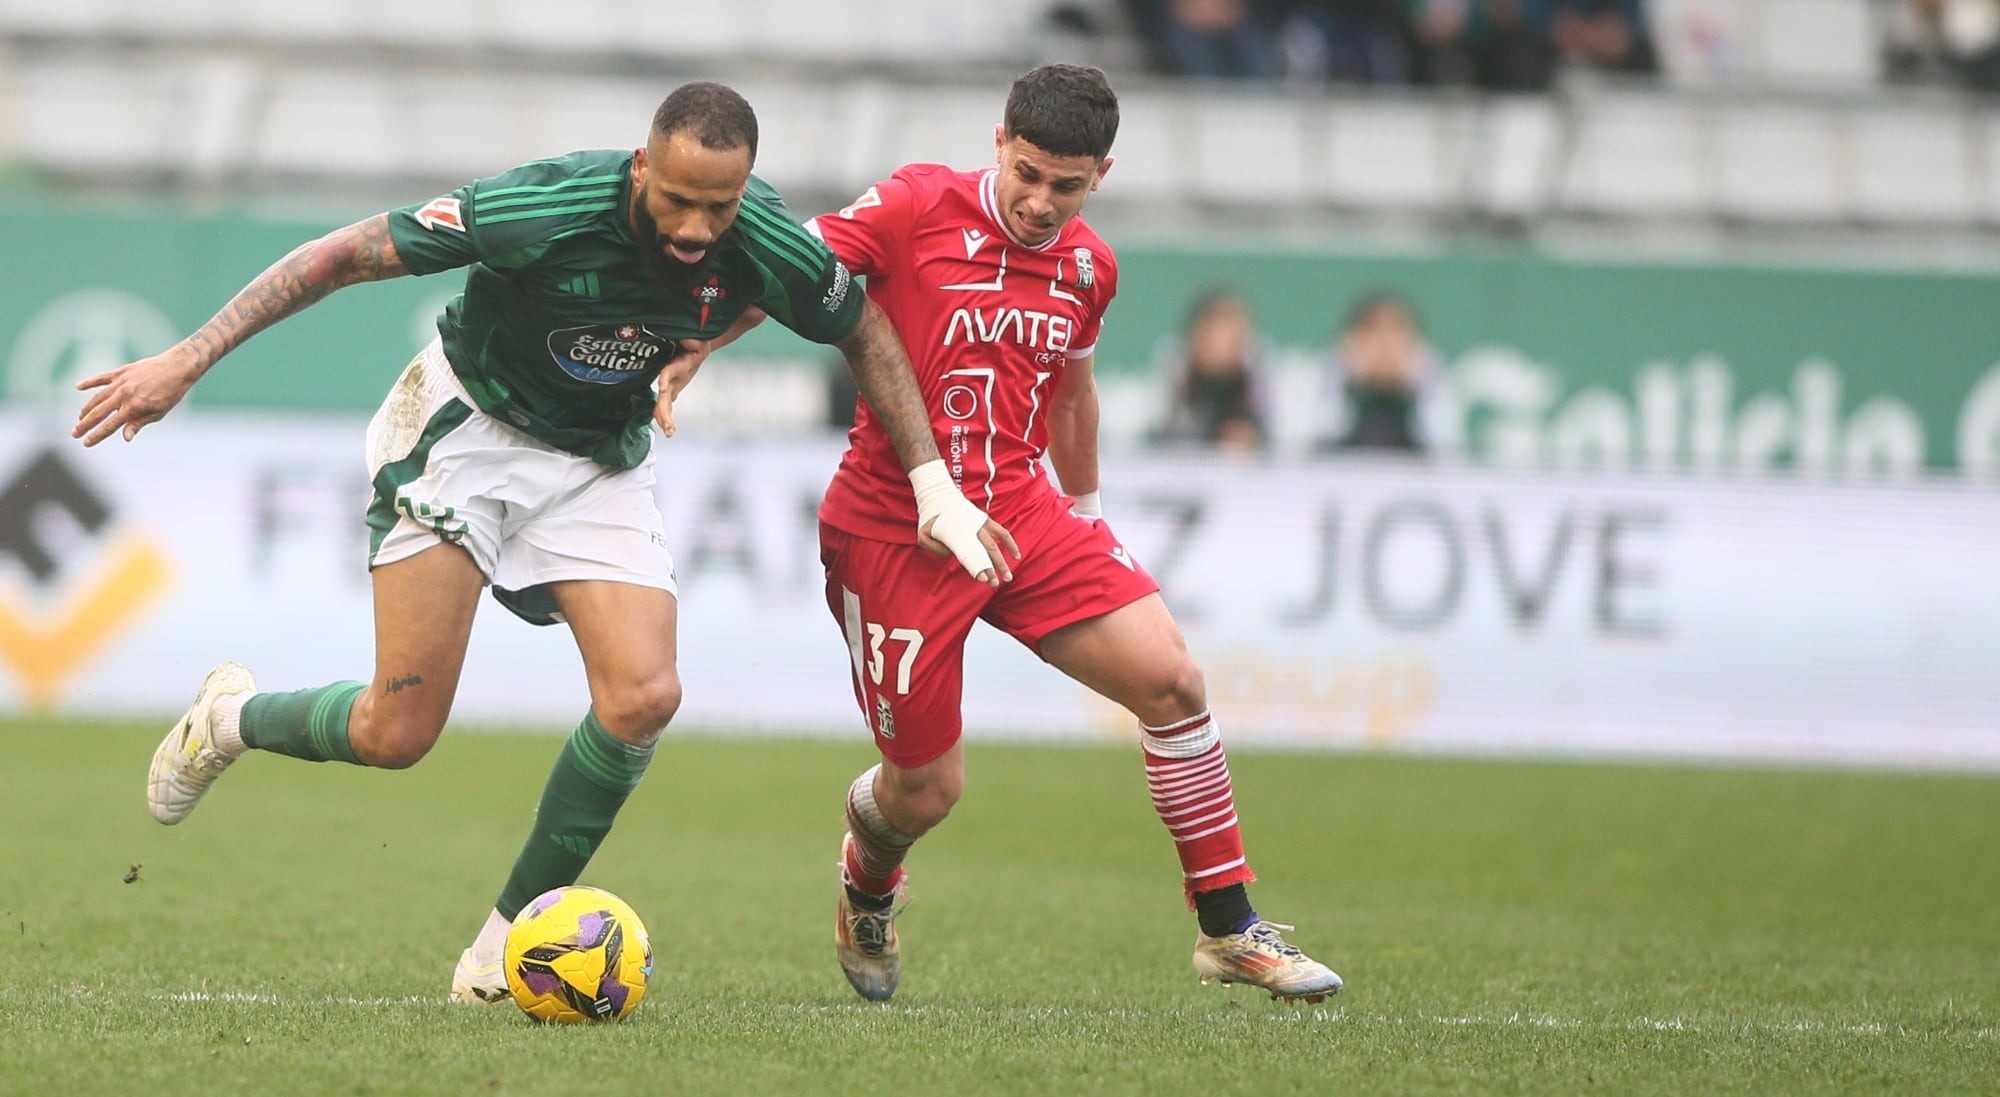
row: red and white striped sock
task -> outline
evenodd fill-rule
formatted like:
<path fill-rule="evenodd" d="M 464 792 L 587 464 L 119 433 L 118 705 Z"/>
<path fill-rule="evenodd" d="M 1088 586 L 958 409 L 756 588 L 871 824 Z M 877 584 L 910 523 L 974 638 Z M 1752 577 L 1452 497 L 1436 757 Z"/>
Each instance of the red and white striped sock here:
<path fill-rule="evenodd" d="M 1255 880 L 1245 857 L 1226 758 L 1215 721 L 1207 711 L 1164 727 L 1141 726 L 1148 783 L 1154 806 L 1174 839 L 1183 869 L 1186 895 L 1192 910 L 1194 894 Z"/>
<path fill-rule="evenodd" d="M 853 888 L 868 895 L 891 896 L 904 879 L 902 863 L 915 840 L 894 827 L 881 812 L 874 798 L 873 785 L 879 769 L 878 765 L 862 773 L 852 784 L 847 797 L 846 820 L 851 841 L 846 846 L 844 863 L 847 881 Z"/>

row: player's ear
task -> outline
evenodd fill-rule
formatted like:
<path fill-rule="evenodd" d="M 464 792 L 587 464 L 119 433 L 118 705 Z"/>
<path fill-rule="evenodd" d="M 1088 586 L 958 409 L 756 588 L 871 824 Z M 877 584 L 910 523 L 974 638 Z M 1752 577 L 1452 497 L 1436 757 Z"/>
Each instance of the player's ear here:
<path fill-rule="evenodd" d="M 631 170 L 631 174 L 635 187 L 643 184 L 648 164 L 647 150 L 644 146 L 635 149 Z"/>
<path fill-rule="evenodd" d="M 1097 166 L 1096 178 L 1093 182 L 1090 189 L 1094 192 L 1112 167 L 1115 158 L 1107 156 Z"/>
<path fill-rule="evenodd" d="M 1007 135 L 1004 123 L 995 123 L 995 141 L 996 163 L 1000 158 L 1001 154 L 1005 147 Z"/>

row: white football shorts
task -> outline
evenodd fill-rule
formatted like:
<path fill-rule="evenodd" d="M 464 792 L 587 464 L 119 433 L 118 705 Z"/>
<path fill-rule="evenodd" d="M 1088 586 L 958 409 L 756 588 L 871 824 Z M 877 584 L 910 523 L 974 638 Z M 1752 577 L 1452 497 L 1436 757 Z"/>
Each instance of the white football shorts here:
<path fill-rule="evenodd" d="M 653 456 L 632 470 L 617 470 L 549 446 L 478 410 L 454 375 L 436 339 L 411 361 L 370 423 L 367 435 L 367 465 L 374 493 L 368 509 L 370 569 L 406 559 L 441 543 L 458 544 L 470 553 L 504 606 L 535 624 L 551 624 L 561 619 L 544 584 L 572 580 L 608 580 L 676 592 L 674 566 L 654 492 L 656 476 Z"/>

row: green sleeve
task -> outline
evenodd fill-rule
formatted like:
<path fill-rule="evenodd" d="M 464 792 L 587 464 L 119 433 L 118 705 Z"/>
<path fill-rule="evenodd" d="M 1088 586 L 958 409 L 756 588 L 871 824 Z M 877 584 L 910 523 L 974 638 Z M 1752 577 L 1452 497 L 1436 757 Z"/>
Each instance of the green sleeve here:
<path fill-rule="evenodd" d="M 389 225 L 396 248 L 410 274 L 423 275 L 480 262 L 499 267 L 519 267 L 540 254 L 547 244 L 618 208 L 625 173 L 605 163 L 581 171 L 573 161 L 566 159 L 530 163 L 460 187 L 444 195 L 390 212 Z"/>
<path fill-rule="evenodd" d="M 736 222 L 745 250 L 765 272 L 763 295 L 756 303 L 762 310 L 805 339 L 829 345 L 846 338 L 858 324 L 864 295 L 849 271 L 822 241 L 803 229 L 774 190 L 753 175 Z"/>

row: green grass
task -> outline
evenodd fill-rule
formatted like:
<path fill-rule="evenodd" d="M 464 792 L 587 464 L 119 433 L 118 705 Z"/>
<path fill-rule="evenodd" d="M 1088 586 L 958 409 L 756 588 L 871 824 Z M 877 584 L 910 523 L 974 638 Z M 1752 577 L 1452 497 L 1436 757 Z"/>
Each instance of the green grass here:
<path fill-rule="evenodd" d="M 0 1094 L 735 1093 L 846 1094 L 2000 1093 L 2000 779 L 1247 753 L 1233 759 L 1263 910 L 1348 978 L 1347 992 L 1315 1008 L 1195 983 L 1172 851 L 1148 805 L 1133 751 L 974 746 L 967 801 L 916 854 L 902 992 L 886 1007 L 858 1001 L 832 964 L 830 911 L 843 786 L 873 755 L 866 743 L 670 740 L 586 879 L 624 895 L 650 923 L 658 970 L 647 1001 L 627 1025 L 539 1028 L 510 1008 L 454 1008 L 442 1000 L 451 967 L 509 867 L 558 739 L 455 733 L 415 771 L 382 774 L 252 755 L 181 828 L 151 823 L 140 790 L 158 727 L 0 719 L 0 981 L 9 1015 L 0 1034 Z"/>

